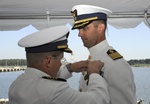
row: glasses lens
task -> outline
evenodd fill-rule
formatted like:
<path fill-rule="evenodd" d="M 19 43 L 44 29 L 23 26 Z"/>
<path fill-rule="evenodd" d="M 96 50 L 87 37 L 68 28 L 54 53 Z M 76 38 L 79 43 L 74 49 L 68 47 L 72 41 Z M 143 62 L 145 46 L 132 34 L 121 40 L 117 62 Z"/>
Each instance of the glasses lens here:
<path fill-rule="evenodd" d="M 64 58 L 62 58 L 61 61 L 62 64 L 67 64 L 68 63 L 66 59 Z"/>

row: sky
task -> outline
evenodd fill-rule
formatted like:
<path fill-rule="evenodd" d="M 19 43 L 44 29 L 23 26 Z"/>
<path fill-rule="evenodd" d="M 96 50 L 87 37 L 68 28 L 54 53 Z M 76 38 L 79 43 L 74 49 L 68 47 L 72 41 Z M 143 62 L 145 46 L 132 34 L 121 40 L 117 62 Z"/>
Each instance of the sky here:
<path fill-rule="evenodd" d="M 133 59 L 149 59 L 150 57 L 150 28 L 148 27 L 143 23 L 142 23 L 135 28 L 125 29 L 117 29 L 109 25 L 108 26 L 108 32 L 106 33 L 106 37 L 109 44 L 123 56 L 127 61 Z M 15 31 L 0 31 L 0 59 L 25 59 L 25 52 L 24 48 L 18 46 L 17 43 L 20 39 L 30 34 L 39 31 L 33 27 L 31 25 L 28 26 L 22 29 Z M 69 62 L 71 61 L 75 61 L 86 60 L 88 57 L 89 53 L 87 49 L 87 48 L 84 47 L 80 37 L 78 37 L 78 30 L 71 30 L 71 26 L 67 24 L 67 25 L 70 29 L 70 34 L 68 40 L 69 47 L 72 49 L 74 54 L 72 55 L 67 53 L 66 52 L 64 56 Z"/>

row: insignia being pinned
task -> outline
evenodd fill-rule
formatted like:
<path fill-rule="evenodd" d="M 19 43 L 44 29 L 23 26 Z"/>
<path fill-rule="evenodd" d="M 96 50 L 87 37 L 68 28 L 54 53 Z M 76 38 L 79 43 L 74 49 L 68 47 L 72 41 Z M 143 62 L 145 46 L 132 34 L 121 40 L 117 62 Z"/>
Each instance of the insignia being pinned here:
<path fill-rule="evenodd" d="M 88 57 L 88 61 L 90 61 L 92 57 L 89 55 Z"/>
<path fill-rule="evenodd" d="M 109 49 L 107 52 L 108 55 L 114 60 L 119 59 L 124 57 L 120 55 L 117 51 L 113 49 Z"/>
<path fill-rule="evenodd" d="M 103 77 L 104 76 L 104 72 L 102 71 L 100 71 L 99 74 Z"/>

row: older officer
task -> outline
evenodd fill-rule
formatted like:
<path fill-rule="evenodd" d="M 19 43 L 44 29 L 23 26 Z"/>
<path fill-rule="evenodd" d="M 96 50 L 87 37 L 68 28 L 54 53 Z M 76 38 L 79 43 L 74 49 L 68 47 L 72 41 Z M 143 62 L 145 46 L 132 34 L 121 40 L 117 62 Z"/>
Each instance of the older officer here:
<path fill-rule="evenodd" d="M 92 61 L 90 62 L 86 61 L 82 61 L 71 65 L 75 66 L 78 65 L 78 67 L 82 72 L 86 67 L 89 77 L 89 86 L 87 92 L 82 92 L 76 91 L 69 86 L 65 79 L 59 78 L 58 74 L 56 73 L 58 72 L 61 65 L 61 60 L 63 57 L 63 52 L 71 52 L 71 51 L 68 47 L 67 42 L 67 38 L 69 33 L 69 29 L 65 26 L 64 25 L 62 26 L 58 26 L 49 28 L 32 34 L 25 37 L 18 42 L 19 46 L 24 47 L 25 47 L 27 60 L 27 68 L 25 71 L 25 73 L 21 75 L 14 81 L 10 87 L 9 92 L 9 103 L 12 104 L 109 104 L 110 101 L 107 86 L 107 84 L 103 78 L 98 74 L 100 70 L 103 66 L 103 63 L 100 61 Z M 66 69 L 64 69 L 65 73 L 69 72 L 66 67 Z"/>
<path fill-rule="evenodd" d="M 87 5 L 77 5 L 73 7 L 71 12 L 74 18 L 74 25 L 72 29 L 79 29 L 79 33 L 78 35 L 82 40 L 85 47 L 87 47 L 90 53 L 90 57 L 89 60 L 100 60 L 104 62 L 105 64 L 101 72 L 100 73 L 105 79 L 108 84 L 111 101 L 111 104 L 136 104 L 136 96 L 135 98 L 136 92 L 136 88 L 135 86 L 133 74 L 131 68 L 124 58 L 112 47 L 108 44 L 105 36 L 105 32 L 107 25 L 107 18 L 111 13 L 111 11 L 107 9 L 95 6 Z M 79 90 L 82 91 L 86 91 L 88 90 L 87 81 L 89 80 L 86 80 L 87 76 L 84 72 L 80 80 Z"/>

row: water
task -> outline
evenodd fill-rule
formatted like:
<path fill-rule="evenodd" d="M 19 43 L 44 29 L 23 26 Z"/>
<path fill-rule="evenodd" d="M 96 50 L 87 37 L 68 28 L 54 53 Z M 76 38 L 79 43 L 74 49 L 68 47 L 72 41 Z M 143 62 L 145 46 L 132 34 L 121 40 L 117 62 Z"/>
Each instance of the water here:
<path fill-rule="evenodd" d="M 132 67 L 135 79 L 136 86 L 137 92 L 137 100 L 141 99 L 140 98 L 144 99 L 144 103 L 146 104 L 150 104 L 149 101 L 150 103 L 150 68 Z M 16 79 L 18 75 L 22 74 L 25 71 L 19 71 L 17 72 L 6 72 L 0 73 L 0 98 L 8 98 L 8 90 L 11 83 Z M 77 89 L 78 89 L 78 83 L 80 76 L 80 74 L 73 74 L 74 77 L 68 80 L 68 81 L 72 88 Z"/>
<path fill-rule="evenodd" d="M 10 85 L 17 77 L 19 75 L 24 72 L 22 71 L 18 71 L 14 72 L 1 72 L 0 75 L 0 98 L 8 98 L 8 90 Z"/>
<path fill-rule="evenodd" d="M 133 70 L 134 75 L 135 79 L 136 87 L 137 92 L 136 90 L 137 99 L 141 99 L 140 98 L 144 99 L 144 103 L 146 104 L 150 104 L 150 68 L 132 68 Z"/>

